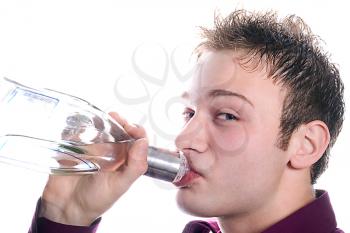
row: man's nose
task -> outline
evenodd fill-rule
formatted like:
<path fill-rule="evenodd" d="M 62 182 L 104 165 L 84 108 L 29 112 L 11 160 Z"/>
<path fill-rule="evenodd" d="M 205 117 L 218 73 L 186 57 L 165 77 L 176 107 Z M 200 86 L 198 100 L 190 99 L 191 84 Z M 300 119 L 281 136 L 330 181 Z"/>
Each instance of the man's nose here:
<path fill-rule="evenodd" d="M 176 138 L 175 143 L 178 149 L 183 150 L 188 150 L 188 149 L 197 151 L 198 152 L 202 152 L 206 150 L 207 146 L 207 133 L 208 125 L 207 127 L 205 116 L 195 115 L 190 119 Z"/>

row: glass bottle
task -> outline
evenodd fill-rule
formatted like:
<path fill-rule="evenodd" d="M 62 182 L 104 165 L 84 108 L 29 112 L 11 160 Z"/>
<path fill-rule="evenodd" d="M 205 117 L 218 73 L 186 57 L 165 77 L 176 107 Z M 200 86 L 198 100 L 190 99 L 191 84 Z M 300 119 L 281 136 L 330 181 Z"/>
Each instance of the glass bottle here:
<path fill-rule="evenodd" d="M 80 98 L 52 90 L 46 89 L 35 89 L 18 83 L 4 77 L 0 82 L 0 162 L 42 171 L 57 175 L 90 174 L 100 171 L 113 171 L 123 164 L 128 150 L 134 139 L 128 135 L 120 125 L 107 114 L 95 106 Z M 173 183 L 179 186 L 189 172 L 189 168 L 185 156 L 180 152 L 172 152 L 150 146 L 147 155 L 148 169 L 145 175 Z"/>

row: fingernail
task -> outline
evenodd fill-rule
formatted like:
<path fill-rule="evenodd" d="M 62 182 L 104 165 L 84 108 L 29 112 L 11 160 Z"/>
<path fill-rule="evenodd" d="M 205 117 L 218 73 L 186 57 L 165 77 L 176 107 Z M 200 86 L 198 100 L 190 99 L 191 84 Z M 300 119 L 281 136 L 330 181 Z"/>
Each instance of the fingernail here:
<path fill-rule="evenodd" d="M 132 126 L 138 128 L 142 127 L 141 126 L 137 124 L 133 123 L 131 123 Z"/>

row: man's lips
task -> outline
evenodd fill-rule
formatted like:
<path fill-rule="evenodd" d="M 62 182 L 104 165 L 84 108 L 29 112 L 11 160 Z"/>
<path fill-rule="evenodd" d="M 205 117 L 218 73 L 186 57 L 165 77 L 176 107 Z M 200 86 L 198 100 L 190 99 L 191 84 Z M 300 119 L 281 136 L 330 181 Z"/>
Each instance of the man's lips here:
<path fill-rule="evenodd" d="M 190 185 L 194 179 L 200 176 L 199 174 L 195 172 L 190 170 L 190 171 L 187 172 L 183 177 L 183 178 L 173 184 L 176 186 L 179 187 L 184 187 Z"/>
<path fill-rule="evenodd" d="M 175 186 L 180 187 L 184 187 L 190 185 L 194 179 L 200 176 L 201 176 L 191 165 L 190 161 L 187 162 L 189 162 L 188 167 L 189 165 L 189 169 L 186 173 L 179 181 L 175 182 L 174 183 Z"/>

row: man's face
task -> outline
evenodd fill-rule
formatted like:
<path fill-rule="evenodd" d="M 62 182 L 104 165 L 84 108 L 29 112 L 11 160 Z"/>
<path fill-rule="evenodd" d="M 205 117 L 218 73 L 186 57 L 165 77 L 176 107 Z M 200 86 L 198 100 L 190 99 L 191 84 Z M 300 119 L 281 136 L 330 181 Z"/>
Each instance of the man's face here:
<path fill-rule="evenodd" d="M 191 168 L 198 173 L 191 179 L 178 192 L 177 200 L 180 207 L 191 214 L 207 217 L 217 216 L 217 217 L 246 214 L 268 205 L 273 199 L 274 195 L 278 190 L 285 169 L 288 163 L 287 153 L 276 146 L 279 134 L 280 115 L 285 94 L 281 87 L 273 83 L 267 76 L 265 68 L 258 67 L 254 70 L 242 67 L 237 59 L 239 54 L 227 50 L 222 51 L 207 52 L 201 56 L 190 89 L 183 95 L 187 103 L 184 115 L 186 123 L 182 131 L 176 139 L 177 148 L 184 152 L 190 163 Z"/>

